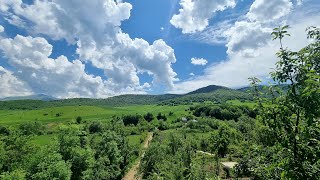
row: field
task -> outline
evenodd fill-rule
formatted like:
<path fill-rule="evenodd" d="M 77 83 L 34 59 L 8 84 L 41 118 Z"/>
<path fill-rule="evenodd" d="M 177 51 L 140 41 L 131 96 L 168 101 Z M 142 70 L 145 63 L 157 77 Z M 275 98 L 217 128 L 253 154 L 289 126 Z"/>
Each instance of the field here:
<path fill-rule="evenodd" d="M 81 106 L 69 106 L 48 108 L 37 110 L 0 110 L 0 124 L 5 125 L 15 125 L 26 122 L 37 121 L 45 123 L 56 123 L 73 122 L 79 115 L 84 120 L 88 121 L 97 120 L 110 120 L 114 116 L 119 116 L 131 114 L 138 114 L 143 115 L 148 112 L 152 113 L 156 116 L 157 113 L 163 113 L 167 115 L 168 121 L 172 121 L 179 117 L 183 115 L 187 115 L 185 109 L 190 106 L 169 106 L 147 105 L 142 105 L 140 106 L 112 107 Z M 173 112 L 172 116 L 168 116 L 169 112 Z"/>

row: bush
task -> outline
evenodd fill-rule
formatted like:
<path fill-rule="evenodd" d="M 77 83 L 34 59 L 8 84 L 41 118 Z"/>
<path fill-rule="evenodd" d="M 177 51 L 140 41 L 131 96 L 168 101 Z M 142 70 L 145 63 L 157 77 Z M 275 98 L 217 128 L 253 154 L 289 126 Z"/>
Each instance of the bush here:
<path fill-rule="evenodd" d="M 162 120 L 166 121 L 167 119 L 167 118 L 164 113 L 163 115 L 160 113 L 158 113 L 157 118 L 158 120 Z"/>
<path fill-rule="evenodd" d="M 127 116 L 123 116 L 122 119 L 125 126 L 130 125 L 130 124 L 137 125 L 140 119 L 141 119 L 143 118 L 139 115 L 125 115 Z"/>
<path fill-rule="evenodd" d="M 10 130 L 7 128 L 3 126 L 0 126 L 0 135 L 9 135 L 10 134 Z"/>
<path fill-rule="evenodd" d="M 151 122 L 154 118 L 153 114 L 149 112 L 145 115 L 144 114 L 144 119 L 149 122 Z"/>
<path fill-rule="evenodd" d="M 77 124 L 80 124 L 82 120 L 82 117 L 80 116 L 79 115 L 76 119 Z"/>
<path fill-rule="evenodd" d="M 90 133 L 98 133 L 103 131 L 103 126 L 101 122 L 96 121 L 91 123 L 90 124 L 88 128 Z"/>
<path fill-rule="evenodd" d="M 19 127 L 19 129 L 23 135 L 42 135 L 44 131 L 45 127 L 39 122 L 29 122 L 27 123 L 21 124 Z"/>

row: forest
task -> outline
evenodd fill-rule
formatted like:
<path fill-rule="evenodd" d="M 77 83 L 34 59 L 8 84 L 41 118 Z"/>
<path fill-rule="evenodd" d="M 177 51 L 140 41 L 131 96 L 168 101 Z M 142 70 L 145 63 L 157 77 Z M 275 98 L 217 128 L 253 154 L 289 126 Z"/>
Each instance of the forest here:
<path fill-rule="evenodd" d="M 214 86 L 183 95 L 170 94 L 157 96 L 147 95 L 125 95 L 105 100 L 101 99 L 75 99 L 44 101 L 34 100 L 0 101 L 0 180 L 47 179 L 75 180 L 104 179 L 130 179 L 128 174 L 133 173 L 135 179 L 190 179 L 194 180 L 215 179 L 319 179 L 320 169 L 320 28 L 310 27 L 306 31 L 310 44 L 298 51 L 293 51 L 285 47 L 286 38 L 289 38 L 288 26 L 281 26 L 273 30 L 273 38 L 280 43 L 281 49 L 277 52 L 278 62 L 270 74 L 272 81 L 270 86 L 261 86 L 259 79 L 255 77 L 249 78 L 250 87 L 241 91 L 222 87 Z"/>

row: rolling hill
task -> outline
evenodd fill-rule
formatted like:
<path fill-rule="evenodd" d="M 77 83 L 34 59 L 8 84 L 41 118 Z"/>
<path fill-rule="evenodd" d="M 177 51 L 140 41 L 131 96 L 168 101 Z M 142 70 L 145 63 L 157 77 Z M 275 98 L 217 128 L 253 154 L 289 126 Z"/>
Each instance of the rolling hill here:
<path fill-rule="evenodd" d="M 201 103 L 206 101 L 210 101 L 214 103 L 223 103 L 229 100 L 251 100 L 251 96 L 247 93 L 242 91 L 236 90 L 221 86 L 211 85 L 196 90 L 186 94 L 173 94 L 151 95 L 136 95 L 132 94 L 116 96 L 104 99 L 77 98 L 71 99 L 65 99 L 57 100 L 51 97 L 43 96 L 31 96 L 16 98 L 8 99 L 5 101 L 0 101 L 0 109 L 37 109 L 53 107 L 68 106 L 99 106 L 112 107 L 134 105 L 152 105 L 150 104 L 167 105 L 190 104 L 196 102 Z"/>
<path fill-rule="evenodd" d="M 200 88 L 194 91 L 187 93 L 187 95 L 194 94 L 206 93 L 210 93 L 220 89 L 226 89 L 224 90 L 231 89 L 226 87 L 214 85 L 210 85 L 202 88 Z"/>

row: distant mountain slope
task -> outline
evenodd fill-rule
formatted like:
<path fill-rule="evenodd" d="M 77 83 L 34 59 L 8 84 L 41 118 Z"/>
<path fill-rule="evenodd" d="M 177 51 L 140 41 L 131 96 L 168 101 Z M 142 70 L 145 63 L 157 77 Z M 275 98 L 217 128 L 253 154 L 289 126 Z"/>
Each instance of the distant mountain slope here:
<path fill-rule="evenodd" d="M 120 106 L 137 105 L 141 105 L 158 104 L 158 103 L 166 100 L 176 98 L 182 95 L 167 94 L 162 95 L 124 95 L 112 97 L 105 99 L 98 99 L 82 98 L 66 99 L 49 101 L 37 100 L 20 100 L 4 101 L 0 101 L 0 109 L 37 109 L 53 107 L 68 106 Z"/>
<path fill-rule="evenodd" d="M 258 88 L 258 90 L 264 93 L 266 93 L 269 87 L 272 87 L 268 85 L 259 85 Z M 244 92 L 249 93 L 253 92 L 254 88 L 253 90 L 253 87 L 248 86 L 250 87 L 245 87 L 237 89 L 238 90 Z M 288 87 L 288 85 L 284 84 L 280 85 L 271 85 L 273 86 L 283 90 L 283 91 L 287 91 Z"/>
<path fill-rule="evenodd" d="M 21 100 L 37 100 L 48 101 L 55 100 L 59 99 L 57 98 L 43 94 L 38 94 L 38 95 L 22 96 L 8 97 L 0 99 L 0 101 L 6 101 Z"/>
<path fill-rule="evenodd" d="M 193 94 L 206 93 L 210 93 L 217 90 L 222 89 L 231 89 L 226 87 L 214 85 L 210 85 L 202 88 L 200 88 L 194 91 L 187 93 L 187 95 Z"/>
<path fill-rule="evenodd" d="M 141 105 L 157 104 L 161 105 L 170 104 L 190 104 L 194 102 L 198 102 L 211 101 L 215 103 L 223 103 L 229 100 L 251 100 L 252 98 L 248 93 L 220 86 L 211 85 L 203 88 L 198 89 L 189 93 L 181 95 L 174 94 L 152 95 L 124 95 L 116 96 L 105 99 L 101 99 L 79 98 L 69 99 L 53 100 L 49 96 L 44 96 L 30 97 L 21 99 L 17 99 L 4 101 L 0 101 L 0 109 L 37 109 L 53 107 L 66 106 L 118 106 Z M 26 100 L 28 99 L 34 99 L 32 100 Z"/>
<path fill-rule="evenodd" d="M 234 99 L 241 100 L 252 100 L 252 97 L 247 93 L 240 91 L 232 89 L 224 88 L 220 88 L 213 91 L 206 93 L 198 93 L 188 94 L 172 99 L 161 102 L 160 104 L 189 104 L 193 102 L 196 102 L 201 103 L 206 101 L 210 101 L 216 103 L 223 103 L 229 100 L 236 100 Z"/>

